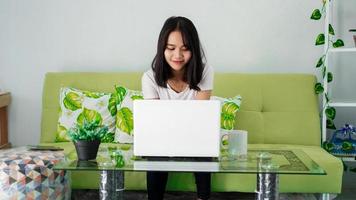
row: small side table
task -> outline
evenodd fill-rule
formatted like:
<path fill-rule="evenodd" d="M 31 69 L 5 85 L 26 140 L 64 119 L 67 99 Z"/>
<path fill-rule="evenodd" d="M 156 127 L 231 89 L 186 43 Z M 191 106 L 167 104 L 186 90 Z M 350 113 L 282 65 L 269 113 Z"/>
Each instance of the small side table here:
<path fill-rule="evenodd" d="M 8 141 L 8 117 L 7 108 L 11 101 L 11 97 L 9 92 L 0 92 L 0 149 L 10 147 L 10 143 Z"/>

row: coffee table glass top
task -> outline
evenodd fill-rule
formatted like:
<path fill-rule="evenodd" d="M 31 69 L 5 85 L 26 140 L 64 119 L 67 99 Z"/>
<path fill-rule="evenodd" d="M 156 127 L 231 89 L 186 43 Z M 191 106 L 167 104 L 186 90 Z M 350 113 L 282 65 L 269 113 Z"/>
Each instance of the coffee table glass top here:
<path fill-rule="evenodd" d="M 189 172 L 198 172 L 233 173 L 250 173 L 254 174 L 259 173 L 296 174 L 325 175 L 325 171 L 302 150 L 298 149 L 287 150 L 275 149 L 249 149 L 247 157 L 245 160 L 238 160 L 229 158 L 227 154 L 223 153 L 219 159 L 215 159 L 211 161 L 204 161 L 204 159 L 195 159 L 191 158 L 173 159 L 168 160 L 164 159 L 146 160 L 148 159 L 134 156 L 132 149 L 115 149 L 111 147 L 100 146 L 96 160 L 86 161 L 77 161 L 75 150 L 70 153 L 65 155 L 65 158 L 54 166 L 54 169 L 77 170 L 89 170 L 93 171 L 110 170 L 135 171 L 166 171 Z"/>

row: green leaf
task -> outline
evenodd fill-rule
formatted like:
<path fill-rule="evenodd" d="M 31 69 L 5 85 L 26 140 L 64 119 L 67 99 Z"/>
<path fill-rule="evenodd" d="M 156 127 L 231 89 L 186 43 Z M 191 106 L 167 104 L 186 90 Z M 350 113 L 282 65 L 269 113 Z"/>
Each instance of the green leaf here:
<path fill-rule="evenodd" d="M 329 34 L 334 35 L 335 35 L 334 29 L 333 28 L 331 24 L 329 24 L 329 26 L 328 30 Z"/>
<path fill-rule="evenodd" d="M 106 143 L 113 143 L 114 142 L 114 138 L 115 134 L 113 133 L 108 132 L 101 138 L 101 142 Z"/>
<path fill-rule="evenodd" d="M 319 83 L 316 83 L 314 89 L 315 89 L 315 93 L 318 94 L 322 93 L 324 90 L 324 89 L 321 83 L 317 82 Z"/>
<path fill-rule="evenodd" d="M 327 117 L 327 119 L 334 120 L 336 115 L 336 109 L 333 107 L 328 107 L 325 109 L 325 113 Z"/>
<path fill-rule="evenodd" d="M 353 149 L 352 143 L 347 141 L 344 141 L 342 144 L 342 151 L 347 152 L 354 150 Z"/>
<path fill-rule="evenodd" d="M 55 142 L 66 142 L 70 141 L 70 139 L 68 135 L 67 134 L 67 129 L 65 127 L 58 123 L 57 128 L 57 134 L 55 140 Z"/>
<path fill-rule="evenodd" d="M 228 140 L 223 140 L 222 143 L 222 145 L 226 146 L 227 144 L 228 146 Z"/>
<path fill-rule="evenodd" d="M 231 102 L 225 102 L 222 107 L 222 108 L 221 112 L 229 114 L 236 114 L 236 113 L 239 109 L 240 108 L 239 105 L 235 104 L 237 103 Z"/>
<path fill-rule="evenodd" d="M 99 93 L 87 91 L 83 91 L 83 94 L 87 97 L 91 98 L 95 98 L 96 99 L 101 97 L 105 95 L 104 93 Z"/>
<path fill-rule="evenodd" d="M 330 82 L 333 80 L 333 74 L 330 72 L 328 72 L 327 75 L 327 81 Z"/>
<path fill-rule="evenodd" d="M 73 127 L 68 130 L 68 134 L 72 141 L 76 142 L 77 141 L 81 140 L 85 141 L 89 141 L 100 140 L 105 137 L 105 136 L 108 132 L 108 126 L 102 126 L 96 121 L 88 122 L 85 118 L 82 124 L 77 123 L 74 127 Z"/>
<path fill-rule="evenodd" d="M 130 144 L 121 144 L 119 147 L 120 150 L 127 151 L 131 149 L 132 145 Z"/>
<path fill-rule="evenodd" d="M 130 97 L 132 98 L 130 99 L 135 100 L 143 100 L 144 99 L 142 95 L 134 95 Z"/>
<path fill-rule="evenodd" d="M 324 142 L 323 143 L 323 147 L 326 151 L 331 152 L 333 150 L 334 146 L 333 144 L 326 141 Z"/>
<path fill-rule="evenodd" d="M 325 44 L 325 35 L 322 33 L 318 35 L 316 39 L 315 45 L 321 45 Z"/>
<path fill-rule="evenodd" d="M 234 129 L 235 119 L 235 115 L 233 114 L 228 113 L 224 112 L 222 112 L 221 115 L 221 128 L 226 130 L 230 130 Z"/>
<path fill-rule="evenodd" d="M 343 40 L 339 39 L 337 39 L 337 41 L 333 43 L 333 47 L 336 48 L 338 48 L 344 46 L 344 44 Z"/>
<path fill-rule="evenodd" d="M 310 18 L 314 20 L 319 20 L 320 19 L 322 15 L 319 9 L 315 9 L 312 13 L 312 14 Z"/>
<path fill-rule="evenodd" d="M 118 97 L 117 93 L 112 93 L 109 99 L 108 107 L 109 113 L 110 111 L 111 116 L 115 116 L 117 113 L 117 108 L 116 106 L 118 101 Z"/>
<path fill-rule="evenodd" d="M 323 58 L 325 57 L 323 56 L 321 57 L 320 57 L 317 63 L 316 68 L 318 68 L 323 65 L 324 61 Z"/>
<path fill-rule="evenodd" d="M 133 126 L 133 114 L 131 110 L 127 107 L 123 107 L 118 111 L 117 116 L 116 127 L 120 129 L 122 131 L 129 134 L 130 135 L 132 134 Z"/>
<path fill-rule="evenodd" d="M 97 111 L 84 108 L 84 110 L 79 115 L 77 119 L 77 123 L 80 125 L 83 125 L 85 121 L 89 123 L 98 123 L 96 124 L 101 125 L 102 121 L 102 117 L 101 116 Z"/>
<path fill-rule="evenodd" d="M 82 100 L 81 96 L 76 93 L 72 92 L 68 92 L 70 93 L 67 93 L 63 101 L 64 106 L 68 109 L 74 111 L 81 108 L 82 106 Z"/>
<path fill-rule="evenodd" d="M 125 97 L 127 93 L 127 92 L 126 88 L 125 88 L 121 86 L 119 86 L 115 87 L 115 88 L 117 95 L 117 105 L 120 105 Z"/>
<path fill-rule="evenodd" d="M 329 119 L 327 119 L 327 128 L 330 129 L 336 130 L 336 128 L 333 121 Z"/>

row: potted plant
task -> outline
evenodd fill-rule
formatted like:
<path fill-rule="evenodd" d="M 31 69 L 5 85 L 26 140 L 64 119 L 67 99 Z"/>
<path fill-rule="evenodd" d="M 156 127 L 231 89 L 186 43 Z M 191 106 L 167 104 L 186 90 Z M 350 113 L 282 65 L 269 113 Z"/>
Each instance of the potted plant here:
<path fill-rule="evenodd" d="M 105 137 L 105 136 L 108 132 L 108 128 L 109 127 L 100 125 L 98 121 L 89 122 L 85 120 L 84 119 L 83 124 L 76 124 L 73 128 L 69 129 L 68 134 L 75 146 L 78 158 L 78 160 L 91 160 L 96 158 L 99 146 L 101 142 L 101 139 Z"/>
<path fill-rule="evenodd" d="M 356 29 L 351 29 L 348 31 L 353 32 L 354 32 L 353 38 L 354 40 L 355 46 L 356 48 Z"/>

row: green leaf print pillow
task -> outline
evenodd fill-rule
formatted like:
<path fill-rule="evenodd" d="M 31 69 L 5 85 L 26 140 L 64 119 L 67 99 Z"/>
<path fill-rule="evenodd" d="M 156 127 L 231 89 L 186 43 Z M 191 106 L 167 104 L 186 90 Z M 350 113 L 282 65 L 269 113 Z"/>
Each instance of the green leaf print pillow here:
<path fill-rule="evenodd" d="M 233 130 L 236 120 L 236 115 L 239 110 L 240 110 L 241 100 L 242 99 L 240 95 L 230 98 L 225 98 L 214 96 L 211 97 L 212 100 L 219 100 L 221 103 L 221 129 L 224 130 Z M 227 149 L 228 145 L 228 140 L 227 135 L 225 131 L 221 131 L 221 140 L 220 145 L 222 150 Z"/>
<path fill-rule="evenodd" d="M 76 124 L 82 124 L 85 120 L 89 122 L 97 121 L 100 124 L 105 125 L 109 127 L 109 131 L 102 140 L 102 142 L 113 142 L 114 140 L 115 129 L 116 107 L 116 102 L 113 102 L 114 95 L 110 93 L 104 93 L 84 91 L 78 89 L 67 87 L 62 87 L 60 90 L 59 100 L 60 104 L 60 109 L 57 130 L 55 142 L 63 142 L 70 141 L 67 131 Z"/>
<path fill-rule="evenodd" d="M 133 101 L 135 100 L 139 100 L 143 99 L 143 95 L 141 91 L 139 91 L 131 90 L 125 87 L 116 84 L 115 89 L 116 93 L 114 95 L 116 99 L 117 104 L 116 127 L 115 137 L 115 141 L 119 143 L 133 143 L 133 130 L 134 126 L 133 121 Z"/>

